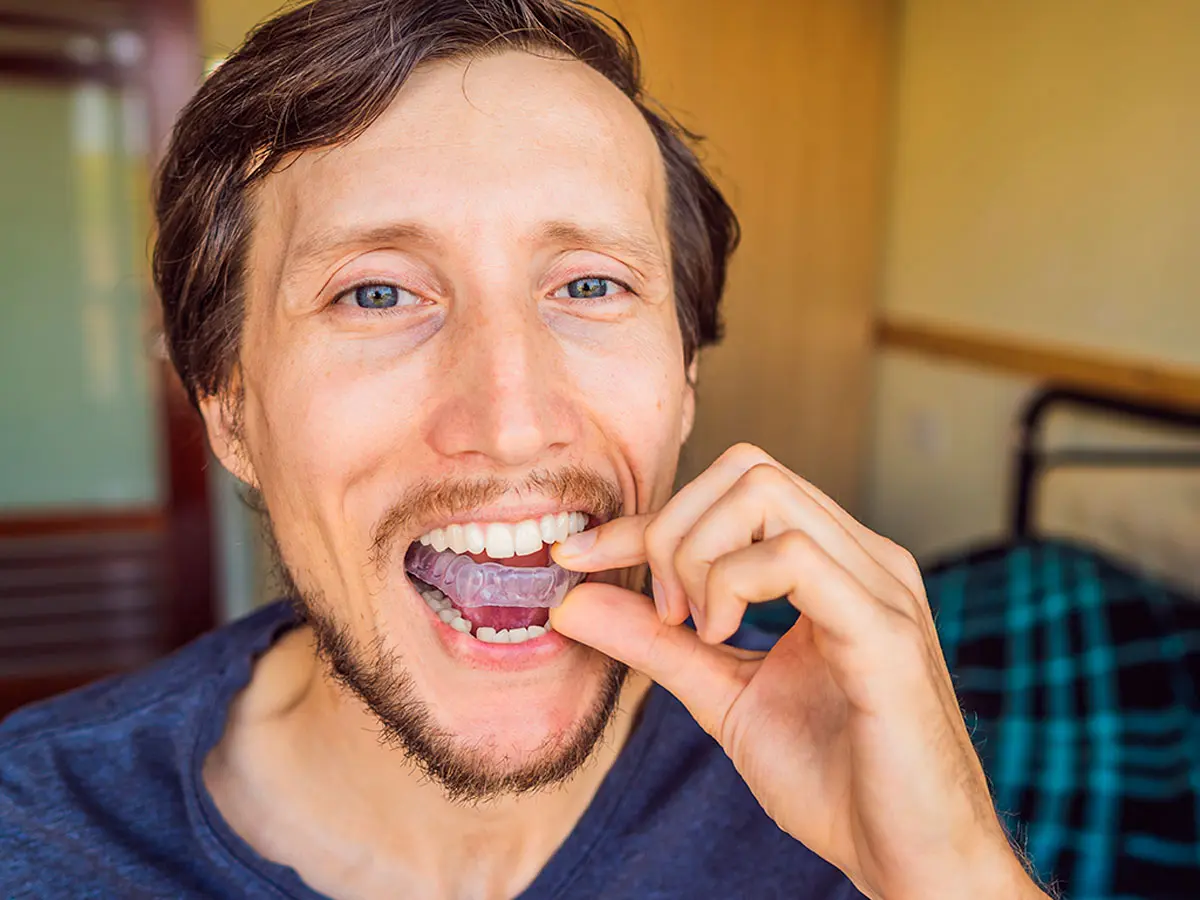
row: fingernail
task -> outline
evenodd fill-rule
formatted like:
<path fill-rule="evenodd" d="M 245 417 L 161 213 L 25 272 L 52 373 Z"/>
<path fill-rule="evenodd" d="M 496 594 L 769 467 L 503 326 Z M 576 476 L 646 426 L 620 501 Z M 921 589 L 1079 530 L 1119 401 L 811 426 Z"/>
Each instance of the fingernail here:
<path fill-rule="evenodd" d="M 589 551 L 595 544 L 598 536 L 596 529 L 590 529 L 570 536 L 564 541 L 559 544 L 559 552 L 569 556 L 581 555 Z"/>
<path fill-rule="evenodd" d="M 658 617 L 661 621 L 665 621 L 667 614 L 666 599 L 663 586 L 657 578 L 652 578 L 652 593 Z"/>
<path fill-rule="evenodd" d="M 688 604 L 694 627 L 697 632 L 701 632 L 703 628 L 703 619 L 700 612 L 693 602 L 693 601 L 689 599 Z"/>

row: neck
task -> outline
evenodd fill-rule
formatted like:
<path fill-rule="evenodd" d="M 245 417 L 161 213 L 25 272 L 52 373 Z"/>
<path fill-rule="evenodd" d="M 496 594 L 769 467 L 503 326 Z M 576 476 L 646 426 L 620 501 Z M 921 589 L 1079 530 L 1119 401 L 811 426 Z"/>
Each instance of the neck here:
<path fill-rule="evenodd" d="M 528 885 L 579 821 L 628 738 L 650 683 L 640 676 L 631 676 L 623 691 L 616 715 L 588 763 L 561 785 L 522 796 L 505 795 L 474 804 L 453 803 L 402 751 L 380 743 L 378 723 L 360 700 L 328 678 L 306 628 L 288 634 L 258 662 L 251 683 L 234 704 L 225 734 L 205 764 L 205 780 L 228 822 L 265 857 L 295 867 L 310 885 L 334 896 L 350 891 L 346 873 L 351 870 L 356 894 L 394 894 L 396 884 L 404 884 L 406 897 L 513 897 Z"/>

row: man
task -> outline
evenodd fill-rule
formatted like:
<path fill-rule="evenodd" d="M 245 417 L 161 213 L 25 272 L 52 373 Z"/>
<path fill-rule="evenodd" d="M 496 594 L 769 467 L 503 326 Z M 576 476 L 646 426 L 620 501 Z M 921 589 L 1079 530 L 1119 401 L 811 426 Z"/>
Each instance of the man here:
<path fill-rule="evenodd" d="M 754 447 L 736 446 L 672 498 L 678 453 L 691 428 L 697 347 L 716 338 L 717 306 L 737 224 L 676 129 L 647 108 L 631 47 L 578 8 L 555 0 L 317 0 L 266 25 L 207 81 L 181 117 L 159 181 L 156 274 L 172 356 L 223 464 L 261 494 L 296 597 L 210 635 L 153 668 L 14 715 L 0 732 L 0 886 L 7 897 L 757 898 L 1042 898 L 1000 828 L 946 672 L 916 566 L 905 552 L 857 524 L 819 491 Z M 748 604 L 786 595 L 803 615 L 775 647 L 737 627 Z"/>

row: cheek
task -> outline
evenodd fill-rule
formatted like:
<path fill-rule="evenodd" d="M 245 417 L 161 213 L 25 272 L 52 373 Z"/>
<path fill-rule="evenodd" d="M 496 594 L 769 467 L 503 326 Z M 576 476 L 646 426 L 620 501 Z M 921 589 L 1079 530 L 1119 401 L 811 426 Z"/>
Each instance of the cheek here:
<path fill-rule="evenodd" d="M 278 527 L 307 533 L 314 525 L 332 542 L 348 530 L 353 540 L 361 541 L 381 512 L 390 492 L 376 489 L 376 481 L 393 476 L 406 449 L 403 423 L 413 421 L 420 401 L 411 387 L 422 383 L 417 373 L 405 371 L 393 360 L 387 365 L 360 358 L 335 358 L 325 347 L 301 345 L 286 356 L 247 374 L 247 436 L 265 496 Z"/>
<path fill-rule="evenodd" d="M 630 337 L 604 354 L 591 353 L 572 362 L 580 393 L 606 437 L 631 469 L 643 507 L 656 508 L 666 500 L 672 489 L 680 447 L 680 430 L 687 387 L 680 342 L 669 335 L 649 333 Z"/>

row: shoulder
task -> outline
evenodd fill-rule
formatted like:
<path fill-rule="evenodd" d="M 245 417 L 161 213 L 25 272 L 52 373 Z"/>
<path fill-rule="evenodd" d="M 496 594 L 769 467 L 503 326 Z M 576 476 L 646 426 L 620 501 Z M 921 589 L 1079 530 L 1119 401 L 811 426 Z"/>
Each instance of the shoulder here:
<path fill-rule="evenodd" d="M 255 652 L 265 648 L 292 616 L 285 604 L 277 603 L 263 608 L 245 618 L 207 634 L 152 665 L 132 673 L 107 678 L 68 693 L 19 709 L 0 723 L 0 759 L 10 760 L 28 748 L 87 738 L 90 734 L 110 735 L 143 715 L 184 714 L 214 683 L 213 676 L 242 662 L 249 665 Z"/>
<path fill-rule="evenodd" d="M 15 712 L 0 724 L 0 896 L 28 882 L 50 890 L 36 896 L 59 896 L 48 887 L 59 879 L 82 885 L 99 872 L 118 872 L 120 859 L 135 868 L 142 855 L 168 851 L 166 844 L 186 833 L 194 803 L 189 794 L 193 761 L 208 728 L 221 728 L 218 711 L 249 678 L 255 654 L 266 648 L 289 619 L 286 609 L 276 605 L 207 635 L 146 669 L 100 682 Z"/>

